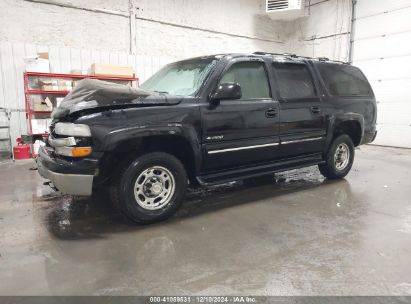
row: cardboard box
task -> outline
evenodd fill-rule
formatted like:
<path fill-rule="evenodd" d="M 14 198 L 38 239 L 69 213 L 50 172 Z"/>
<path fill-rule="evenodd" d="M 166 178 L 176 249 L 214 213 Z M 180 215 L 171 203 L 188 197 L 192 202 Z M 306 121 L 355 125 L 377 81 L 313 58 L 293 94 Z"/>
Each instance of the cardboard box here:
<path fill-rule="evenodd" d="M 26 72 L 37 72 L 48 73 L 50 72 L 50 68 L 49 59 L 48 53 L 38 53 L 37 56 L 29 56 L 24 58 Z"/>
<path fill-rule="evenodd" d="M 46 104 L 34 104 L 33 106 L 33 110 L 36 111 L 51 111 L 52 109 L 53 108 L 49 108 Z"/>
<path fill-rule="evenodd" d="M 41 90 L 46 91 L 57 91 L 59 90 L 59 86 L 55 85 L 42 85 L 41 88 Z"/>
<path fill-rule="evenodd" d="M 72 85 L 72 81 L 70 80 L 57 80 L 57 85 L 60 86 L 70 86 Z"/>
<path fill-rule="evenodd" d="M 49 60 L 49 53 L 47 52 L 41 52 L 37 53 L 37 54 L 39 58 Z"/>
<path fill-rule="evenodd" d="M 54 79 L 41 79 L 38 81 L 40 85 L 58 85 L 58 80 Z"/>
<path fill-rule="evenodd" d="M 72 86 L 71 85 L 69 86 L 58 86 L 58 90 L 61 91 L 70 91 L 72 90 Z"/>
<path fill-rule="evenodd" d="M 53 105 L 49 98 L 48 97 L 44 100 L 40 99 L 36 99 L 32 100 L 33 106 L 33 110 L 36 111 L 52 111 L 53 109 Z"/>
<path fill-rule="evenodd" d="M 71 71 L 70 69 L 70 74 L 81 75 L 87 75 L 88 73 L 88 71 L 86 70 L 76 69 L 72 69 Z"/>
<path fill-rule="evenodd" d="M 126 78 L 129 77 L 133 77 L 134 75 L 133 68 L 131 67 L 125 66 L 121 66 L 109 64 L 98 64 L 94 63 L 91 67 L 90 73 L 91 75 L 102 76 L 124 77 Z"/>
<path fill-rule="evenodd" d="M 39 95 L 31 95 L 31 103 L 34 104 L 39 104 L 43 103 L 43 100 L 41 96 Z"/>
<path fill-rule="evenodd" d="M 44 102 L 51 110 L 53 108 L 53 104 L 52 103 L 48 97 L 46 97 L 46 100 L 45 98 Z"/>
<path fill-rule="evenodd" d="M 50 91 L 59 90 L 58 81 L 56 80 L 47 80 L 41 79 L 43 80 L 39 80 L 39 83 L 41 87 L 41 90 L 48 91 Z"/>

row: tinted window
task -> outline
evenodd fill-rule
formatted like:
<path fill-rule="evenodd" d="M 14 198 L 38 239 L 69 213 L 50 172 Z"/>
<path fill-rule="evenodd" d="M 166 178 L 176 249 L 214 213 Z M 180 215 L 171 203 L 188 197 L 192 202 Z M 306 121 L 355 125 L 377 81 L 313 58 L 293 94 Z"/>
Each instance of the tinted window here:
<path fill-rule="evenodd" d="M 315 90 L 310 72 L 305 64 L 286 63 L 277 62 L 273 63 L 276 70 L 278 77 L 278 86 L 279 92 L 281 97 L 286 99 L 299 98 L 306 98 L 315 96 Z"/>
<path fill-rule="evenodd" d="M 331 95 L 340 96 L 368 96 L 372 95 L 370 86 L 364 76 L 358 68 L 352 66 L 339 64 L 327 64 L 323 63 L 317 65 L 326 87 Z"/>
<path fill-rule="evenodd" d="M 240 62 L 232 65 L 225 73 L 220 82 L 221 83 L 228 83 L 232 82 L 240 84 L 242 91 L 242 99 L 265 98 L 270 98 L 270 91 L 266 72 L 264 67 L 264 63 L 260 62 Z"/>

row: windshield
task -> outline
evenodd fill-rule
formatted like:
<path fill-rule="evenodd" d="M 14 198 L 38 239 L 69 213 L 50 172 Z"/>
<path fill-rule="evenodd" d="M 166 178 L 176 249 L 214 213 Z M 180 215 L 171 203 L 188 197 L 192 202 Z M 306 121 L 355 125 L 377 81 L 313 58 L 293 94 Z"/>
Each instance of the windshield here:
<path fill-rule="evenodd" d="M 142 84 L 140 87 L 145 90 L 174 95 L 192 96 L 196 93 L 216 62 L 215 58 L 208 58 L 206 59 L 196 59 L 178 62 L 167 65 L 156 73 Z"/>

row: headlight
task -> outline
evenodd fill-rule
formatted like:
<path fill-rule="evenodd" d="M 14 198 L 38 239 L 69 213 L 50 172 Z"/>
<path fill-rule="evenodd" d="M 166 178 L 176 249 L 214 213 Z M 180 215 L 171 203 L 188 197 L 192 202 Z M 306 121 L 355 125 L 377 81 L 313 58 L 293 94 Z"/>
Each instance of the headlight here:
<path fill-rule="evenodd" d="M 82 124 L 69 123 L 59 122 L 61 123 L 56 123 L 55 127 L 54 132 L 59 135 L 68 136 L 66 137 L 62 137 L 54 138 L 51 134 L 48 141 L 50 145 L 54 147 L 57 154 L 70 157 L 84 157 L 90 155 L 92 152 L 92 148 L 90 147 L 90 143 L 91 139 L 87 139 L 87 137 L 91 137 L 91 133 L 90 129 L 88 125 Z M 75 145 L 80 142 L 80 147 Z"/>
<path fill-rule="evenodd" d="M 82 124 L 67 123 L 59 122 L 61 123 L 56 123 L 54 131 L 56 134 L 61 135 L 73 136 L 82 137 L 91 137 L 91 133 L 90 129 L 88 125 Z"/>

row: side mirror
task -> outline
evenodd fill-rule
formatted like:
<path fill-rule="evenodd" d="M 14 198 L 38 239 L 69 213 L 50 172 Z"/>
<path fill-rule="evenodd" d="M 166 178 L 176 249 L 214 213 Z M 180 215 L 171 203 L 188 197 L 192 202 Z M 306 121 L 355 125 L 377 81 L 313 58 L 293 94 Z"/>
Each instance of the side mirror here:
<path fill-rule="evenodd" d="M 241 86 L 237 83 L 221 83 L 216 90 L 211 96 L 210 100 L 213 101 L 217 101 L 227 99 L 240 99 L 242 96 Z"/>

